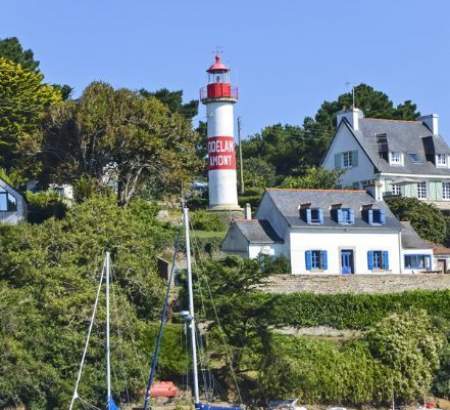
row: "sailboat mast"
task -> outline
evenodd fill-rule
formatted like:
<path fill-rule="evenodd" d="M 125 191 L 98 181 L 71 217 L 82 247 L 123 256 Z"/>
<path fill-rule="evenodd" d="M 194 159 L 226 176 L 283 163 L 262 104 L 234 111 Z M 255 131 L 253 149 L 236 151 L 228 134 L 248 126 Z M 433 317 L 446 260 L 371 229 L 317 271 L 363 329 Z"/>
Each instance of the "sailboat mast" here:
<path fill-rule="evenodd" d="M 194 401 L 196 404 L 200 402 L 199 395 L 198 372 L 197 365 L 196 336 L 196 331 L 193 292 L 192 276 L 191 257 L 190 244 L 189 221 L 189 210 L 187 207 L 183 207 L 183 211 L 185 230 L 186 253 L 187 267 L 188 294 L 189 298 L 190 331 L 191 341 L 192 360 L 193 372 Z"/>
<path fill-rule="evenodd" d="M 111 397 L 111 377 L 110 356 L 110 302 L 109 297 L 110 291 L 109 286 L 110 288 L 110 252 L 106 252 L 106 344 L 107 366 L 107 396 L 108 410 L 109 408 L 109 401 Z"/>

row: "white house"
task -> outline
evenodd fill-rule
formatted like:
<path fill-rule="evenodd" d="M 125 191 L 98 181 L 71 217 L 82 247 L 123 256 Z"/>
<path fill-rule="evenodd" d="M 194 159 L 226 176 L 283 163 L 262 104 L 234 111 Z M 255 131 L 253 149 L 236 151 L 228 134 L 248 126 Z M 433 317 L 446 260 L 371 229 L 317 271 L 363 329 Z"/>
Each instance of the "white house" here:
<path fill-rule="evenodd" d="M 395 217 L 383 201 L 377 201 L 364 190 L 311 190 L 267 189 L 256 212 L 255 219 L 234 221 L 231 225 L 222 245 L 223 251 L 254 259 L 260 254 L 275 256 L 284 255 L 290 259 L 292 274 L 308 274 L 313 273 L 338 274 L 409 273 L 432 270 L 432 244 L 422 242 L 410 225 L 403 226 Z M 406 241 L 402 241 L 402 233 L 407 231 Z"/>
<path fill-rule="evenodd" d="M 26 214 L 27 210 L 26 203 L 22 195 L 15 190 L 11 186 L 1 179 L 0 180 L 0 222 L 3 223 L 16 224 L 26 218 Z"/>
<path fill-rule="evenodd" d="M 343 111 L 337 114 L 337 130 L 322 164 L 328 170 L 341 169 L 346 170 L 341 179 L 341 186 L 368 189 L 379 201 L 385 195 L 413 197 L 435 204 L 438 208 L 450 210 L 450 148 L 439 133 L 439 117 L 435 114 L 422 117 L 415 121 L 391 120 L 366 118 L 360 109 L 354 108 L 348 111 Z"/>

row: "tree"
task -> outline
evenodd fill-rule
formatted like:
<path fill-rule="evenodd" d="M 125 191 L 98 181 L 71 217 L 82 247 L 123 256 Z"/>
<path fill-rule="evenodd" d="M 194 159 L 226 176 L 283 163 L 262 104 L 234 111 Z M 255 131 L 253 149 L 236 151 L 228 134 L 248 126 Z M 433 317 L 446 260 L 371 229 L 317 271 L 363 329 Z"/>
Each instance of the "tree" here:
<path fill-rule="evenodd" d="M 41 124 L 48 112 L 49 107 L 61 100 L 60 93 L 51 86 L 44 83 L 42 74 L 26 70 L 20 65 L 0 57 L 0 166 L 8 172 L 16 170 L 23 176 L 37 175 L 40 167 L 39 156 L 42 138 Z"/>
<path fill-rule="evenodd" d="M 172 242 L 172 231 L 158 223 L 156 219 L 158 208 L 142 201 L 134 201 L 126 208 L 118 207 L 114 198 L 96 197 L 72 207 L 63 220 L 48 219 L 43 224 L 10 226 L 0 225 L 0 244 L 2 251 L 0 262 L 0 389 L 0 408 L 23 405 L 27 408 L 52 409 L 66 407 L 71 398 L 94 299 L 104 252 L 110 249 L 113 263 L 113 279 L 111 293 L 111 350 L 113 367 L 114 393 L 121 397 L 140 398 L 145 378 L 156 328 L 150 322 L 158 319 L 162 303 L 163 284 L 157 273 L 156 256 Z M 105 301 L 103 291 L 79 392 L 80 396 L 99 407 L 104 404 L 105 391 L 104 370 L 104 351 Z M 171 340 L 171 361 L 161 361 L 162 372 L 185 372 L 173 362 L 178 358 L 180 367 L 186 362 L 182 347 L 174 348 Z M 167 335 L 181 337 L 182 330 L 179 325 L 177 332 L 173 326 Z"/>
<path fill-rule="evenodd" d="M 274 186 L 276 180 L 275 169 L 274 167 L 262 158 L 249 158 L 244 161 L 244 169 L 243 171 L 245 191 L 251 190 L 256 191 L 254 190 L 260 191 L 267 187 Z"/>
<path fill-rule="evenodd" d="M 165 187 L 167 193 L 180 191 L 183 185 L 198 168 L 199 164 L 195 154 L 195 142 L 198 136 L 192 129 L 190 122 L 177 113 L 171 113 L 167 107 L 154 97 L 143 97 L 137 93 L 124 89 L 114 90 L 109 84 L 95 82 L 86 88 L 78 101 L 68 101 L 54 107 L 45 128 L 46 172 L 44 176 L 48 180 L 75 180 L 83 176 L 91 178 L 96 181 L 99 187 L 117 184 L 118 199 L 120 204 L 125 205 L 137 194 L 147 180 Z"/>
<path fill-rule="evenodd" d="M 331 171 L 321 168 L 317 168 L 313 167 L 306 170 L 305 174 L 302 176 L 289 176 L 285 178 L 282 182 L 280 186 L 284 188 L 307 189 L 331 189 L 336 187 L 342 174 L 342 170 L 331 170 Z"/>
<path fill-rule="evenodd" d="M 34 55 L 31 49 L 24 50 L 17 37 L 11 37 L 10 38 L 0 39 L 0 56 L 16 64 L 20 64 L 23 69 L 37 73 L 39 73 L 39 61 L 34 60 Z"/>
<path fill-rule="evenodd" d="M 183 103 L 183 90 L 171 91 L 165 88 L 161 89 L 154 92 L 148 91 L 144 89 L 139 90 L 140 95 L 146 97 L 155 97 L 160 101 L 167 106 L 172 113 L 177 113 L 190 120 L 198 114 L 198 100 L 192 100 L 187 103 Z"/>
<path fill-rule="evenodd" d="M 391 198 L 387 198 L 386 201 L 392 212 L 401 220 L 406 220 L 410 221 L 412 226 L 423 239 L 437 243 L 443 243 L 446 238 L 447 234 L 446 230 L 447 226 L 445 217 L 443 215 L 434 205 L 425 203 L 415 198 L 397 197 L 393 197 Z"/>
<path fill-rule="evenodd" d="M 401 314 L 394 314 L 386 318 L 373 327 L 365 336 L 371 353 L 375 359 L 388 369 L 387 377 L 391 380 L 392 388 L 392 397 L 405 402 L 422 398 L 430 389 L 433 378 L 433 373 L 437 370 L 439 363 L 439 355 L 445 339 L 435 329 L 426 311 L 420 310 Z"/>

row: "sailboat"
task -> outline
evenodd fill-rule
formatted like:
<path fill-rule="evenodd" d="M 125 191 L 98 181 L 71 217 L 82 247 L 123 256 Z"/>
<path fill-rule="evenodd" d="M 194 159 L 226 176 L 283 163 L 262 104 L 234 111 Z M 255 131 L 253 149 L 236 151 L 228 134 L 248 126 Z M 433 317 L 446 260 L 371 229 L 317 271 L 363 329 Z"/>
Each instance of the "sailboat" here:
<path fill-rule="evenodd" d="M 188 325 L 190 342 L 190 347 L 192 363 L 192 371 L 193 393 L 194 405 L 196 410 L 240 410 L 241 406 L 230 406 L 214 405 L 208 402 L 202 402 L 200 398 L 198 371 L 197 351 L 196 328 L 195 312 L 193 290 L 192 267 L 191 254 L 189 220 L 189 209 L 183 205 L 183 221 L 185 233 L 185 244 L 187 271 L 188 303 L 188 311 L 181 312 L 181 316 L 184 318 Z M 161 325 L 152 360 L 152 364 L 146 391 L 143 410 L 148 410 L 150 406 L 151 387 L 154 379 L 162 332 L 167 317 L 168 297 L 173 275 L 175 263 L 173 263 L 166 294 L 166 298 L 161 317 Z"/>
<path fill-rule="evenodd" d="M 111 267 L 110 252 L 106 252 L 105 258 L 103 264 L 95 301 L 93 309 L 83 352 L 72 398 L 70 403 L 69 410 L 72 410 L 76 400 L 89 404 L 84 399 L 79 396 L 78 390 L 82 374 L 88 348 L 91 334 L 97 310 L 101 290 L 104 278 L 106 275 L 106 344 L 105 348 L 106 352 L 106 375 L 107 387 L 106 410 L 120 410 L 113 398 L 111 391 L 111 373 L 110 350 L 110 289 Z"/>

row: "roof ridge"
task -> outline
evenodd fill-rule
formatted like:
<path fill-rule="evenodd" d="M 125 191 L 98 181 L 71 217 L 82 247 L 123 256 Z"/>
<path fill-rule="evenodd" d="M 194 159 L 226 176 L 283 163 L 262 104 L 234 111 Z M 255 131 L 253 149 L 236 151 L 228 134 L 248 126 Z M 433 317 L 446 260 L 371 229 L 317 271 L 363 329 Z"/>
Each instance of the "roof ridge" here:
<path fill-rule="evenodd" d="M 423 122 L 419 120 L 411 120 L 393 119 L 377 118 L 369 117 L 365 117 L 361 120 L 371 120 L 384 121 L 399 122 L 414 123 L 418 123 L 423 124 Z"/>
<path fill-rule="evenodd" d="M 319 189 L 307 189 L 297 188 L 299 189 L 291 188 L 265 188 L 266 192 L 275 191 L 297 192 L 327 192 L 348 193 L 367 193 L 365 190 L 361 189 L 323 189 L 317 188 Z"/>

